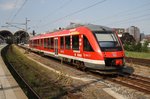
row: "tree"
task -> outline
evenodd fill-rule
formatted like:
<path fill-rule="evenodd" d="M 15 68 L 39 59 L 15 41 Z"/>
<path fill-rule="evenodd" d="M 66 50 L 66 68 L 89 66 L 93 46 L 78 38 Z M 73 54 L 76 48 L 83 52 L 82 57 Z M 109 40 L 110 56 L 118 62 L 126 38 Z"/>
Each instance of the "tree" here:
<path fill-rule="evenodd" d="M 148 41 L 145 41 L 141 49 L 143 53 L 144 52 L 148 52 Z"/>
<path fill-rule="evenodd" d="M 122 37 L 120 38 L 123 44 L 128 44 L 135 43 L 135 40 L 133 36 L 128 33 L 123 33 Z"/>

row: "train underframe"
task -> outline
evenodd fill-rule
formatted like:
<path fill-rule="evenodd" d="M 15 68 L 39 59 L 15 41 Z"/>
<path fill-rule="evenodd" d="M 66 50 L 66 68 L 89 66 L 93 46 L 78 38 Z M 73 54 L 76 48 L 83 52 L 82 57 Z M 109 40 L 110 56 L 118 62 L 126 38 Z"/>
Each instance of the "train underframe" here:
<path fill-rule="evenodd" d="M 89 63 L 77 60 L 70 59 L 66 58 L 62 58 L 62 62 L 65 62 L 70 63 L 76 66 L 76 68 L 84 71 L 87 70 L 94 71 L 98 71 L 99 73 L 108 74 L 115 74 L 122 71 L 124 68 L 125 62 L 124 64 L 124 59 L 122 58 L 113 58 L 105 59 L 105 64 L 103 65 Z M 123 64 L 122 62 L 122 65 L 118 65 L 118 63 L 116 66 L 115 60 L 122 60 Z"/>
<path fill-rule="evenodd" d="M 42 51 L 30 49 L 31 50 L 35 52 L 36 52 L 42 56 L 47 55 L 51 57 L 57 58 L 57 59 L 61 60 L 61 63 L 65 62 L 68 63 L 73 64 L 76 68 L 84 71 L 88 70 L 93 71 L 97 71 L 104 74 L 115 74 L 123 70 L 124 68 L 125 63 L 123 58 L 105 58 L 105 64 L 94 64 L 81 61 L 68 58 L 64 57 L 59 57 L 58 55 L 56 56 L 57 55 L 48 54 Z M 122 62 L 123 62 L 121 66 L 120 65 L 116 65 L 116 61 L 114 60 L 122 60 Z"/>

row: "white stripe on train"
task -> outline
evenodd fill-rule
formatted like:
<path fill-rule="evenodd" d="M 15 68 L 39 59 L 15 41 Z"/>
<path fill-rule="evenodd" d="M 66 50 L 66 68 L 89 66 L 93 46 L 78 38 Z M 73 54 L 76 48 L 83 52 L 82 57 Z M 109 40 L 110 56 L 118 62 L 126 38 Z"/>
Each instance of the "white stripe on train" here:
<path fill-rule="evenodd" d="M 104 65 L 105 64 L 104 60 L 95 60 L 82 58 L 78 57 L 72 56 L 61 54 L 55 55 L 55 53 L 54 52 L 50 52 L 37 49 L 33 48 L 32 49 L 32 50 L 37 51 L 44 52 L 44 54 L 52 56 L 50 55 L 52 55 L 56 57 L 63 57 L 75 60 L 77 60 L 85 62 L 94 64 L 99 65 Z"/>

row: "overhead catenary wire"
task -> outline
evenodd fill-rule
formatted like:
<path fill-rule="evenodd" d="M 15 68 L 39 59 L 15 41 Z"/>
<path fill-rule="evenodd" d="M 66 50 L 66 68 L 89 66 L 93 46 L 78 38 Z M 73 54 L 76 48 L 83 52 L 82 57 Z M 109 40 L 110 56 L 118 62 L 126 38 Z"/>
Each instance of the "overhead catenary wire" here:
<path fill-rule="evenodd" d="M 25 0 L 21 6 L 14 15 L 11 20 L 12 23 L 15 18 L 23 8 L 28 0 Z"/>
<path fill-rule="evenodd" d="M 38 22 L 36 23 L 41 23 L 45 21 L 48 17 L 50 17 L 55 14 L 59 11 L 61 10 L 71 3 L 73 0 L 67 0 L 66 2 L 62 3 L 63 4 L 58 7 L 59 8 L 53 9 L 53 11 L 45 16 L 39 20 L 37 20 Z M 38 27 L 36 25 L 34 26 L 31 27 L 33 28 Z"/>
<path fill-rule="evenodd" d="M 70 17 L 81 12 L 93 7 L 102 3 L 106 2 L 108 0 L 104 0 L 97 2 L 88 6 L 73 12 L 66 15 L 57 19 L 47 23 L 39 27 L 43 27 L 48 25 L 49 24 L 53 24 L 68 17 Z"/>
<path fill-rule="evenodd" d="M 148 17 L 144 16 L 147 18 L 138 19 L 130 20 L 119 23 L 116 24 L 130 23 L 134 24 L 142 21 L 149 20 L 150 18 L 150 17 Z"/>
<path fill-rule="evenodd" d="M 94 22 L 95 22 L 106 19 L 112 19 L 114 17 L 122 17 L 122 15 L 130 15 L 134 13 L 135 13 L 137 12 L 133 12 L 133 13 L 131 12 L 139 9 L 150 5 L 150 1 L 149 3 L 146 3 L 139 6 L 135 7 L 131 9 L 127 9 L 127 10 L 116 13 L 116 14 L 105 17 L 95 20 L 91 21 Z M 148 10 L 149 10 L 149 9 L 148 8 Z"/>
<path fill-rule="evenodd" d="M 150 10 L 150 9 L 144 9 L 150 4 L 150 2 L 148 2 L 139 6 L 137 6 L 131 9 L 131 8 L 124 11 L 122 11 L 118 13 L 117 13 L 114 15 L 104 17 L 104 19 L 109 19 L 107 20 L 114 18 L 112 17 L 117 17 L 117 18 L 121 17 L 123 18 L 118 19 L 114 22 L 113 23 L 111 22 L 110 25 L 111 23 L 115 25 L 115 24 L 124 23 L 131 22 L 133 19 L 133 21 L 136 20 L 149 16 L 150 15 L 145 14 L 147 15 L 143 15 L 143 13 L 141 16 L 141 12 L 147 12 L 149 10 Z M 69 17 L 74 16 L 74 15 L 84 11 L 84 8 L 88 7 L 87 6 L 78 10 L 72 11 L 72 12 L 68 14 L 53 20 L 48 22 L 45 24 L 41 24 L 37 25 L 38 26 L 34 28 L 40 28 L 41 30 L 41 28 L 49 26 L 49 24 L 53 24 L 68 18 Z M 136 12 L 137 14 L 136 16 L 134 15 Z M 130 16 L 131 17 L 128 17 L 126 16 Z M 132 14 L 134 16 L 131 16 Z M 139 10 L 140 8 L 140 12 Z M 99 20 L 101 20 L 100 18 Z M 96 21 L 98 21 L 97 19 Z M 112 21 L 114 20 L 110 20 Z M 123 14 L 123 17 L 122 16 Z M 109 17 L 111 18 L 108 18 Z M 120 20 L 121 19 L 123 20 Z"/>
<path fill-rule="evenodd" d="M 48 17 L 50 16 L 48 15 L 53 15 L 57 12 L 59 11 L 57 10 L 60 10 L 64 8 L 70 3 L 73 1 L 71 0 L 67 0 L 69 1 L 64 2 L 61 6 L 54 10 L 52 10 L 54 11 L 50 13 L 43 18 L 44 19 Z"/>
<path fill-rule="evenodd" d="M 129 20 L 133 20 L 144 17 L 149 16 L 150 16 L 150 14 L 143 14 L 145 15 L 141 15 L 129 18 L 123 20 L 117 21 L 115 21 L 111 23 L 107 24 L 108 25 L 116 23 L 116 24 L 129 21 Z"/>
<path fill-rule="evenodd" d="M 15 0 L 13 8 L 14 7 L 15 9 L 17 5 L 19 0 Z M 7 19 L 8 21 L 11 17 L 13 13 L 13 10 L 8 17 Z"/>

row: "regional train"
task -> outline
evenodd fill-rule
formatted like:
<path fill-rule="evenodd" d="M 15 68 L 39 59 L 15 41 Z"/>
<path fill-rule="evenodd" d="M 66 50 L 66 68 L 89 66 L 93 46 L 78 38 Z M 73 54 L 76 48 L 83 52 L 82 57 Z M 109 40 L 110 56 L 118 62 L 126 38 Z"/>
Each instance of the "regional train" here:
<path fill-rule="evenodd" d="M 102 71 L 115 70 L 121 69 L 124 67 L 125 63 L 125 53 L 121 42 L 117 34 L 113 29 L 104 26 L 89 24 L 81 25 L 77 24 L 79 25 L 73 25 L 67 28 L 63 29 L 59 29 L 58 31 L 52 32 L 47 33 L 32 37 L 29 41 L 29 45 L 30 49 L 40 53 L 54 57 L 66 62 L 69 62 L 73 64 L 78 68 L 84 69 L 87 68 L 94 70 L 104 70 Z"/>

